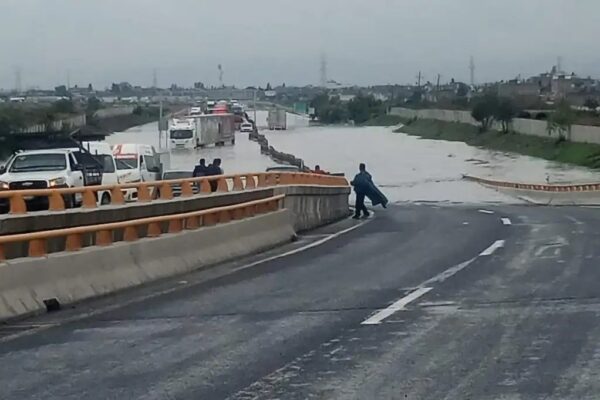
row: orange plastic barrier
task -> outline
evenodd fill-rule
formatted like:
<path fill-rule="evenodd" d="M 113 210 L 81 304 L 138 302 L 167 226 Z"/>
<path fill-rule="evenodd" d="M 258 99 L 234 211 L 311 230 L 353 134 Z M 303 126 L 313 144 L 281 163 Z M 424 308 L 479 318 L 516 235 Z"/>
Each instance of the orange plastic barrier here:
<path fill-rule="evenodd" d="M 0 191 L 0 199 L 9 199 L 10 214 L 27 214 L 26 197 L 47 197 L 50 211 L 65 211 L 65 199 L 76 194 L 81 195 L 83 208 L 92 209 L 103 206 L 97 204 L 98 191 L 111 191 L 111 202 L 107 205 L 120 205 L 125 204 L 124 191 L 128 189 L 137 189 L 137 202 L 150 202 L 157 199 L 166 200 L 173 199 L 173 186 L 181 186 L 181 198 L 187 198 L 198 195 L 206 195 L 211 193 L 210 182 L 217 181 L 217 192 L 241 191 L 280 185 L 348 186 L 348 181 L 342 176 L 335 176 L 304 173 L 272 172 L 268 173 L 257 173 L 204 177 L 113 185 L 91 186 L 76 188 L 17 190 Z M 198 189 L 196 195 L 194 189 Z"/>
<path fill-rule="evenodd" d="M 16 243 L 28 243 L 28 257 L 42 257 L 47 255 L 47 240 L 54 238 L 65 238 L 65 251 L 79 251 L 83 246 L 83 234 L 95 234 L 95 246 L 107 246 L 112 244 L 115 239 L 114 232 L 123 231 L 123 241 L 132 242 L 139 239 L 138 229 L 145 227 L 147 237 L 157 237 L 165 233 L 177 233 L 183 230 L 192 230 L 200 227 L 213 225 L 246 218 L 275 211 L 281 208 L 284 195 L 279 195 L 268 198 L 234 205 L 180 214 L 146 218 L 120 222 L 44 231 L 29 233 L 0 236 L 0 261 L 6 259 L 5 245 Z M 166 231 L 162 229 L 163 224 L 167 226 Z"/>

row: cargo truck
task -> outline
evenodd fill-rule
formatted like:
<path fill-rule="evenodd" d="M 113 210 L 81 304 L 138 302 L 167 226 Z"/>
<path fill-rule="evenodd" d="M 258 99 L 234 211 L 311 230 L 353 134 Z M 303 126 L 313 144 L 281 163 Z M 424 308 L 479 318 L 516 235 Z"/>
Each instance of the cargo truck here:
<path fill-rule="evenodd" d="M 235 116 L 232 114 L 223 114 L 217 114 L 203 115 L 195 117 L 195 124 L 196 146 L 199 147 L 203 147 L 213 145 L 221 146 L 227 143 L 235 144 Z"/>
<path fill-rule="evenodd" d="M 281 109 L 271 109 L 268 113 L 267 121 L 269 130 L 287 130 L 287 114 L 285 110 Z"/>

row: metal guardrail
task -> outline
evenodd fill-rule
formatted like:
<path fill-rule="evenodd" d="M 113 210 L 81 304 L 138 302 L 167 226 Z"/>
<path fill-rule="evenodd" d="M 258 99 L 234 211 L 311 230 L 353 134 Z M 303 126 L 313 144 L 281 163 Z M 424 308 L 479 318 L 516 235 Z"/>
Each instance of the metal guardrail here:
<path fill-rule="evenodd" d="M 576 184 L 561 185 L 559 184 L 539 184 L 523 183 L 503 181 L 499 181 L 476 177 L 475 176 L 463 175 L 463 179 L 476 182 L 482 184 L 491 186 L 515 189 L 549 192 L 575 192 L 598 191 L 600 190 L 600 183 Z"/>
<path fill-rule="evenodd" d="M 77 194 L 81 195 L 82 201 L 82 208 L 93 209 L 106 206 L 97 204 L 98 192 L 110 191 L 112 199 L 108 205 L 121 205 L 125 204 L 124 192 L 129 189 L 137 189 L 137 203 L 147 203 L 157 199 L 164 200 L 173 200 L 173 185 L 180 189 L 180 197 L 186 198 L 213 193 L 213 185 L 216 192 L 242 191 L 281 185 L 309 185 L 332 186 L 348 186 L 347 180 L 341 176 L 301 173 L 274 172 L 270 173 L 257 173 L 226 175 L 147 182 L 112 185 L 87 186 L 74 188 L 15 190 L 0 191 L 0 199 L 9 199 L 9 213 L 14 214 L 27 214 L 26 197 L 44 197 L 48 198 L 49 211 L 59 212 L 65 210 L 65 198 Z"/>
<path fill-rule="evenodd" d="M 281 208 L 284 195 L 278 195 L 272 197 L 239 204 L 186 213 L 145 218 L 119 222 L 43 231 L 38 232 L 0 236 L 0 262 L 6 260 L 5 246 L 17 243 L 28 243 L 28 257 L 43 257 L 48 254 L 47 245 L 49 239 L 60 238 L 65 238 L 65 251 L 69 252 L 78 251 L 84 247 L 84 235 L 95 234 L 95 246 L 110 246 L 115 240 L 116 232 L 122 232 L 122 240 L 126 242 L 133 242 L 139 240 L 139 229 L 144 227 L 147 237 L 158 237 L 165 233 L 178 233 L 184 230 L 191 230 L 250 217 L 257 215 L 275 211 Z M 164 233 L 162 225 L 168 224 Z"/>

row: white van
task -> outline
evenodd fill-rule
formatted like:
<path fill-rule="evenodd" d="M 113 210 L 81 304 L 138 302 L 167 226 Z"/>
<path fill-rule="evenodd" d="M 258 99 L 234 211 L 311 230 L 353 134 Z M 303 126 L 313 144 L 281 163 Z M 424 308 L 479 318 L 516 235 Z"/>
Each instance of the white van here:
<path fill-rule="evenodd" d="M 116 162 L 111 148 L 109 144 L 105 142 L 82 142 L 82 147 L 90 153 L 103 167 L 102 185 L 116 185 L 119 183 L 119 179 L 117 171 Z M 111 195 L 110 191 L 98 191 L 98 200 L 99 204 L 109 204 L 111 201 Z"/>
<path fill-rule="evenodd" d="M 118 177 L 120 183 L 152 182 L 160 180 L 161 176 L 161 161 L 160 156 L 155 150 L 153 146 L 145 144 L 118 144 L 113 146 L 112 152 L 115 159 Z M 132 201 L 137 199 L 137 189 L 128 189 L 125 193 L 125 197 L 126 201 Z"/>

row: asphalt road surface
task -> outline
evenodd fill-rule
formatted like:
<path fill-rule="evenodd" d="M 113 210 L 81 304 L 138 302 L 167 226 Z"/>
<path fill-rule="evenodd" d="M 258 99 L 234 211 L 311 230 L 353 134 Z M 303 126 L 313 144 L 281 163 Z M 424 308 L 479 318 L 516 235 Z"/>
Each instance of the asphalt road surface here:
<path fill-rule="evenodd" d="M 353 220 L 320 230 L 283 249 L 106 298 L 0 328 L 0 399 L 509 399 L 600 399 L 600 237 L 599 210 L 591 208 L 563 208 L 498 205 L 481 207 L 458 205 L 412 204 L 379 211 L 375 217 L 343 234 L 331 235 L 339 229 L 352 229 Z M 276 255 L 291 250 L 284 258 Z M 270 261 L 256 262 L 269 255 Z"/>

